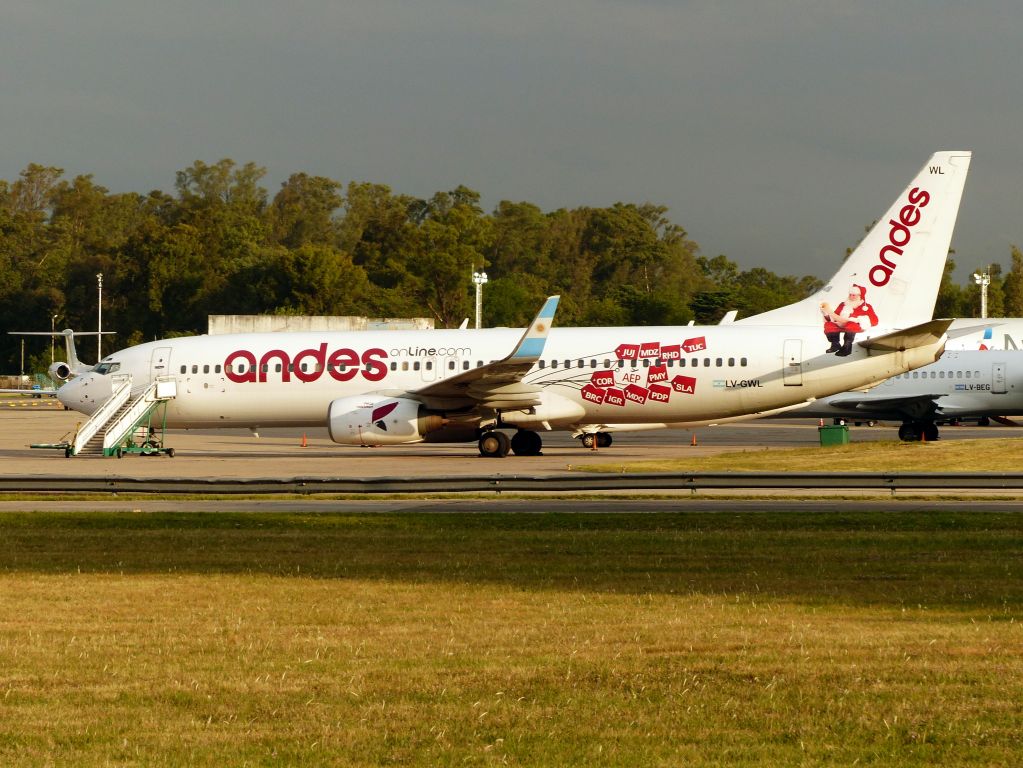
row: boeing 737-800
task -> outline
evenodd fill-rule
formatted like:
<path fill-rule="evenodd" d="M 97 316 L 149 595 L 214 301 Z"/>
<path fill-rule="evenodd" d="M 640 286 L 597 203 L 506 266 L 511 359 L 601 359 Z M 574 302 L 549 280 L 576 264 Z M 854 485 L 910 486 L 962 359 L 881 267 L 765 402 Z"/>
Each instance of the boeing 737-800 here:
<path fill-rule="evenodd" d="M 939 152 L 931 157 L 823 289 L 802 301 L 735 323 L 711 326 L 574 328 L 551 329 L 559 297 L 550 297 L 525 332 L 513 329 L 274 333 L 175 338 L 135 346 L 106 356 L 92 371 L 68 381 L 58 393 L 68 407 L 91 415 L 110 397 L 117 377 L 130 376 L 132 392 L 141 393 L 156 381 L 173 382 L 176 395 L 166 406 L 167 428 L 326 426 L 332 439 L 339 444 L 368 445 L 476 441 L 483 456 L 538 455 L 542 430 L 578 430 L 584 425 L 675 423 L 689 425 L 757 417 L 796 408 L 823 396 L 864 386 L 935 361 L 942 351 L 948 322 L 931 319 L 971 157 L 970 152 Z M 511 441 L 501 429 L 515 429 Z"/>

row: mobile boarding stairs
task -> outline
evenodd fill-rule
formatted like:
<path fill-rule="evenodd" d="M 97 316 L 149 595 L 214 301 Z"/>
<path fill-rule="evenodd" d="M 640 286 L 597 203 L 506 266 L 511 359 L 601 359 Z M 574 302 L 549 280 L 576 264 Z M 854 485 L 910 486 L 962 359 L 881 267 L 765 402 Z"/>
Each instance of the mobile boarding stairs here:
<path fill-rule="evenodd" d="M 48 447 L 64 448 L 66 457 L 88 455 L 115 456 L 120 457 L 127 453 L 150 455 L 164 453 L 170 457 L 174 457 L 174 449 L 164 447 L 167 402 L 176 397 L 176 380 L 167 377 L 158 378 L 142 391 L 133 394 L 131 376 L 115 374 L 112 378 L 112 395 L 78 430 L 70 442 Z M 162 407 L 162 421 L 154 425 L 154 418 Z"/>

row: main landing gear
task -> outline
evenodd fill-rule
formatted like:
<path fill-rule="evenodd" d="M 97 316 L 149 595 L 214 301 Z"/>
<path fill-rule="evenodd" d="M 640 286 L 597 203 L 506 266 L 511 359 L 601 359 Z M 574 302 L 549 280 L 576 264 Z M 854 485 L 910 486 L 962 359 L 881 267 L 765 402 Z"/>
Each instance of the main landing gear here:
<path fill-rule="evenodd" d="M 579 437 L 584 448 L 593 448 L 595 444 L 597 448 L 604 448 L 609 447 L 612 443 L 612 434 L 601 432 L 595 433 L 585 433 Z"/>
<path fill-rule="evenodd" d="M 939 439 L 939 431 L 937 426 L 934 422 L 912 421 L 914 422 L 906 421 L 899 427 L 898 434 L 901 441 L 908 442 L 926 441 L 931 442 Z"/>
<path fill-rule="evenodd" d="M 539 434 L 530 430 L 518 430 L 510 440 L 505 433 L 495 430 L 490 430 L 483 433 L 479 439 L 478 445 L 481 456 L 493 458 L 504 458 L 510 451 L 519 456 L 537 456 L 541 454 L 542 440 Z"/>
<path fill-rule="evenodd" d="M 508 455 L 509 451 L 518 456 L 541 456 L 542 440 L 539 434 L 533 430 L 520 429 L 510 438 L 503 432 L 493 429 L 489 429 L 480 434 L 478 444 L 480 455 L 484 457 L 495 458 L 503 458 Z M 586 433 L 579 436 L 580 443 L 586 448 L 606 448 L 612 444 L 612 435 L 604 432 Z"/>

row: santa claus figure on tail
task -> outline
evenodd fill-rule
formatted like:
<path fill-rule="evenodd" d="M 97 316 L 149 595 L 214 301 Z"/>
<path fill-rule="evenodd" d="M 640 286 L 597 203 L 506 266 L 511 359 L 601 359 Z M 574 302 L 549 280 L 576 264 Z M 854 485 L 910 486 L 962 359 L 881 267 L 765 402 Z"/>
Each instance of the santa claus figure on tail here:
<path fill-rule="evenodd" d="M 851 354 L 853 340 L 856 333 L 863 331 L 865 327 L 873 327 L 877 325 L 878 319 L 871 305 L 866 302 L 866 289 L 862 286 L 853 283 L 849 290 L 848 297 L 833 309 L 828 302 L 822 302 L 820 306 L 824 319 L 824 333 L 830 344 L 827 353 L 833 353 L 837 356 L 846 356 Z"/>

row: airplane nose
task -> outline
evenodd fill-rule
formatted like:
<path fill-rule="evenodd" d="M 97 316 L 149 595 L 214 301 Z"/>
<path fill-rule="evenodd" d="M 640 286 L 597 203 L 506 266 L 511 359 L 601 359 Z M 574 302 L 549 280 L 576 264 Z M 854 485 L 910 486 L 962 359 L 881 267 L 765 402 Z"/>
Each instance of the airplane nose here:
<path fill-rule="evenodd" d="M 71 402 L 72 398 L 71 393 L 71 388 L 74 381 L 66 381 L 56 390 L 56 399 L 66 408 L 72 408 Z"/>
<path fill-rule="evenodd" d="M 102 400 L 94 397 L 96 386 L 91 386 L 93 377 L 90 373 L 72 379 L 64 383 L 57 391 L 57 398 L 66 408 L 90 415 Z"/>

